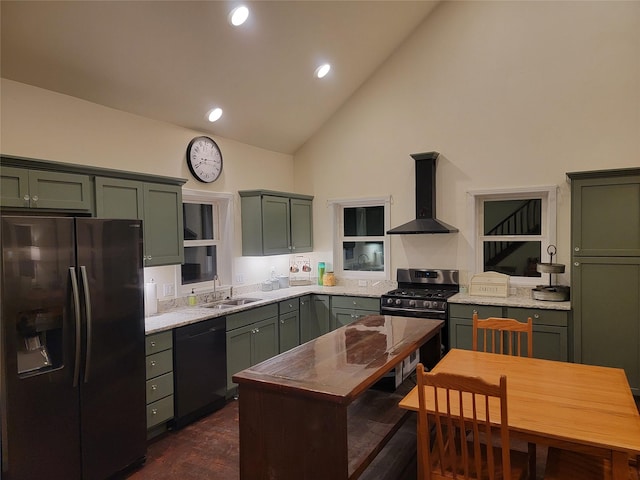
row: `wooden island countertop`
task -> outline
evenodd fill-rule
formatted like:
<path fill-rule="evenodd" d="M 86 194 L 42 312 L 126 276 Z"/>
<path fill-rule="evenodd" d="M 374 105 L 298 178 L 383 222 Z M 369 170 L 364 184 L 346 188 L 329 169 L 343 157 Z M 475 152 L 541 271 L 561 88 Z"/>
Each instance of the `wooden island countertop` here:
<path fill-rule="evenodd" d="M 373 315 L 363 318 L 234 375 L 232 380 L 238 384 L 240 437 L 240 477 L 253 480 L 277 478 L 281 480 L 356 479 L 405 420 L 407 412 L 396 406 L 405 392 L 388 392 L 370 389 L 386 373 L 419 348 L 422 363 L 432 368 L 440 358 L 441 331 L 444 321 L 407 317 Z"/>

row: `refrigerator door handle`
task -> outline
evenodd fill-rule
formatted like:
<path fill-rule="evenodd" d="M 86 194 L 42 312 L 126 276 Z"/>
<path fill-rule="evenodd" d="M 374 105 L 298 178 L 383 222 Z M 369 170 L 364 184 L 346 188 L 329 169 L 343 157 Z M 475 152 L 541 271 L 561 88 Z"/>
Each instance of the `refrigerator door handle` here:
<path fill-rule="evenodd" d="M 90 295 L 86 270 L 84 265 L 79 267 L 82 278 L 82 282 L 85 304 L 86 328 L 86 351 L 85 360 L 84 379 L 84 383 L 88 383 L 89 379 L 91 356 L 92 334 L 92 312 Z"/>
<path fill-rule="evenodd" d="M 79 293 L 75 267 L 69 267 L 73 298 L 73 304 L 75 323 L 75 355 L 73 379 L 73 386 L 74 388 L 78 386 L 80 367 L 81 343 L 81 333 L 80 310 Z"/>

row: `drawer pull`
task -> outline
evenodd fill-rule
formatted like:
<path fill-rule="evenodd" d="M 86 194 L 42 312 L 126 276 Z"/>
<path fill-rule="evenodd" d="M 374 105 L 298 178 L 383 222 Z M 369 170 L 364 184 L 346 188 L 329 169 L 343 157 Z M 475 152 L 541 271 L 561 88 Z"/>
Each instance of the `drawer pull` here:
<path fill-rule="evenodd" d="M 150 344 L 151 347 L 155 347 L 156 345 L 155 341 L 151 341 Z"/>
<path fill-rule="evenodd" d="M 156 361 L 152 360 L 151 362 L 150 360 L 150 366 L 152 367 L 156 366 Z"/>
<path fill-rule="evenodd" d="M 539 314 L 534 314 L 534 318 L 538 319 L 539 318 L 540 318 Z"/>
<path fill-rule="evenodd" d="M 157 386 L 158 385 L 154 384 L 151 386 L 151 390 L 155 391 L 156 389 L 157 391 Z"/>
<path fill-rule="evenodd" d="M 153 408 L 151 411 L 152 416 L 153 415 L 156 415 L 158 413 L 157 409 Z"/>

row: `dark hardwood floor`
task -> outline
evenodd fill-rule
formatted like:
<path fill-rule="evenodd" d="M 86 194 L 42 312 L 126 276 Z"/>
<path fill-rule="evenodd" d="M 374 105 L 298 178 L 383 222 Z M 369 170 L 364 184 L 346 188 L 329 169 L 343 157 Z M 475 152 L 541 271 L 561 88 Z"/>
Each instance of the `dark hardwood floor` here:
<path fill-rule="evenodd" d="M 170 479 L 191 480 L 239 480 L 238 415 L 238 401 L 231 401 L 222 409 L 209 415 L 178 431 L 169 432 L 152 442 L 148 447 L 146 465 L 128 474 L 126 478 L 132 480 L 166 480 Z M 415 436 L 415 417 L 410 417 L 387 446 L 377 457 L 360 478 L 364 480 L 412 480 L 416 479 Z M 538 446 L 537 479 L 542 479 L 546 458 L 546 447 Z M 515 442 L 514 448 L 526 451 L 526 444 Z M 640 397 L 636 397 L 635 400 L 640 412 Z"/>

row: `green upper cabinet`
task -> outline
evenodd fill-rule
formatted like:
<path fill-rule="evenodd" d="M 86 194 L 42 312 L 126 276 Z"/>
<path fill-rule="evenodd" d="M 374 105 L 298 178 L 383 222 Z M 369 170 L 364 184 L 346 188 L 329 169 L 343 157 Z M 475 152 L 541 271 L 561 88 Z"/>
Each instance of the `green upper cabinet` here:
<path fill-rule="evenodd" d="M 99 218 L 123 218 L 142 219 L 144 231 L 144 254 L 145 266 L 152 266 L 178 264 L 183 263 L 184 254 L 183 247 L 183 223 L 181 187 L 177 185 L 168 185 L 105 177 L 96 177 L 96 213 Z"/>
<path fill-rule="evenodd" d="M 91 212 L 93 203 L 91 179 L 89 175 L 28 169 L 8 166 L 3 165 L 0 171 L 0 199 L 2 207 L 41 209 L 59 209 L 83 211 Z"/>
<path fill-rule="evenodd" d="M 313 250 L 312 211 L 312 201 L 313 197 L 309 196 L 269 191 L 257 190 L 259 191 L 240 191 L 242 218 L 242 251 L 244 256 L 259 255 L 273 255 L 309 252 Z"/>
<path fill-rule="evenodd" d="M 640 256 L 640 170 L 632 169 L 629 175 L 620 176 L 624 171 L 570 173 L 572 194 L 572 248 L 574 256 Z"/>

